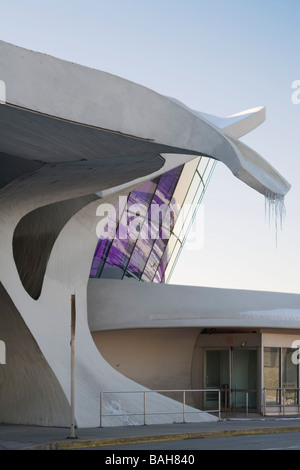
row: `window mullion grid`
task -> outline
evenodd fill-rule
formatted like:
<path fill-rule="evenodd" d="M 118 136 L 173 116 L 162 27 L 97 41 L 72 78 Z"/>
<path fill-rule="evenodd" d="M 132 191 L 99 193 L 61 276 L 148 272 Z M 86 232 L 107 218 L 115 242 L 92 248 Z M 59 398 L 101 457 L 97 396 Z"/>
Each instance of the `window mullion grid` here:
<path fill-rule="evenodd" d="M 165 252 L 168 245 L 168 242 L 167 242 L 163 250 L 162 255 L 157 266 L 153 276 L 151 280 L 151 282 L 153 282 L 160 265 Z M 182 165 L 182 167 L 176 183 L 173 190 L 172 195 L 170 198 L 169 202 L 169 206 L 170 206 L 172 197 L 179 183 L 184 167 L 184 165 Z M 153 245 L 152 244 L 152 249 L 151 251 L 153 250 L 156 240 L 155 238 Z M 168 265 L 168 262 L 162 274 L 163 275 Z M 158 235 L 159 233 L 160 228 L 158 225 Z M 162 222 L 161 227 L 163 227 L 163 219 Z M 173 230 L 174 228 L 173 226 L 172 233 L 173 235 Z M 150 257 L 151 253 L 150 254 L 148 260 Z M 171 259 L 171 255 L 172 255 L 171 253 L 170 257 Z M 145 266 L 146 267 L 147 263 Z"/>
<path fill-rule="evenodd" d="M 97 277 L 100 278 L 102 273 L 108 257 L 113 244 L 114 238 L 110 241 L 109 247 L 105 258 L 105 259 L 102 264 L 101 268 L 99 268 L 99 273 L 97 270 Z M 127 206 L 128 201 L 130 194 L 130 192 L 127 197 L 127 201 L 122 212 L 120 214 L 119 212 L 118 220 L 115 230 L 115 238 L 120 225 L 120 221 L 121 221 L 125 210 Z"/>
<path fill-rule="evenodd" d="M 148 224 L 149 216 L 149 209 L 153 201 L 154 196 L 156 192 L 161 176 L 160 176 L 156 184 L 156 186 L 155 190 L 154 190 L 150 201 L 148 205 L 148 209 L 147 214 L 144 219 L 141 229 L 140 233 L 135 242 L 132 249 L 131 254 L 125 267 L 124 270 L 122 278 L 123 279 L 125 275 L 131 259 L 134 251 L 138 242 L 143 227 L 145 223 L 146 220 Z M 136 277 L 138 277 L 140 281 L 143 273 L 141 270 L 141 275 Z"/>

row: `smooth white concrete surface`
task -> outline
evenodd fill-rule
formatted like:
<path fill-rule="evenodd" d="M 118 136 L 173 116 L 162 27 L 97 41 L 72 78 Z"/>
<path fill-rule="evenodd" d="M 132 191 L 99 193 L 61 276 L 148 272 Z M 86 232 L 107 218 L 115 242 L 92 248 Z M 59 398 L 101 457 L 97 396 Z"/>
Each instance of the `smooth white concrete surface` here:
<path fill-rule="evenodd" d="M 99 395 L 102 390 L 145 390 L 142 386 L 128 379 L 113 369 L 101 356 L 92 339 L 87 318 L 87 287 L 91 263 L 96 245 L 96 209 L 100 200 L 115 204 L 119 196 L 126 194 L 142 182 L 190 160 L 194 155 L 205 154 L 222 161 L 237 175 L 260 192 L 272 191 L 275 176 L 269 165 L 257 156 L 250 169 L 240 148 L 219 128 L 180 105 L 148 89 L 113 76 L 0 42 L 0 78 L 6 85 L 6 104 L 0 105 L 0 162 L 6 178 L 1 179 L 0 198 L 0 277 L 3 294 L 0 301 L 0 331 L 6 331 L 7 361 L 10 369 L 0 368 L 0 379 L 5 385 L 0 403 L 0 421 L 14 423 L 65 426 L 68 420 L 70 396 L 70 295 L 76 294 L 76 366 L 75 415 L 78 428 L 99 426 Z M 148 402 L 150 411 L 162 410 L 179 412 L 178 416 L 153 417 L 153 422 L 182 420 L 181 404 L 153 393 Z M 121 398 L 116 395 L 105 403 L 105 410 L 129 410 L 136 401 L 132 394 Z M 66 207 L 71 208 L 70 200 L 94 195 L 96 199 L 66 216 Z M 30 266 L 34 295 L 26 280 L 26 256 L 21 253 L 28 246 L 35 251 Z M 119 317 L 120 324 L 137 322 L 135 308 L 128 318 Z M 50 215 L 54 225 L 50 230 L 44 217 L 38 217 L 44 209 Z M 111 425 L 127 424 L 125 418 L 115 417 L 106 421 Z M 290 186 L 276 173 L 281 192 L 287 192 Z M 193 416 L 194 421 L 216 419 L 202 412 Z M 174 322 L 189 324 L 189 320 L 174 312 Z M 151 314 L 157 326 L 167 320 Z M 112 320 L 101 318 L 102 323 L 118 320 L 116 314 Z M 108 293 L 104 292 L 100 302 L 104 305 Z M 169 298 L 161 298 L 163 310 Z M 42 240 L 52 236 L 51 244 Z M 146 321 L 142 311 L 140 323 Z M 117 299 L 112 298 L 111 311 Z"/>
<path fill-rule="evenodd" d="M 90 279 L 88 285 L 88 311 L 90 328 L 92 332 L 119 329 L 146 328 L 196 327 L 209 328 L 213 327 L 266 328 L 299 328 L 300 314 L 300 295 L 270 292 L 173 285 L 159 284 L 136 283 L 124 280 Z"/>
<path fill-rule="evenodd" d="M 268 164 L 261 156 L 251 168 L 246 164 L 243 152 L 230 141 L 220 128 L 211 123 L 181 103 L 161 95 L 149 89 L 115 76 L 67 62 L 39 53 L 26 50 L 0 41 L 0 79 L 6 82 L 7 104 L 66 120 L 145 140 L 149 145 L 156 144 L 172 147 L 175 153 L 197 153 L 212 157 L 225 163 L 234 175 L 264 195 L 266 190 L 273 191 L 269 186 L 269 173 Z M 289 185 L 279 174 L 284 190 L 283 195 L 290 189 Z M 254 119 L 251 112 L 248 117 L 250 122 Z M 258 111 L 258 121 L 262 119 Z"/>
<path fill-rule="evenodd" d="M 1 264 L 1 282 L 33 337 L 38 349 L 26 346 L 28 355 L 20 352 L 23 341 L 15 345 L 20 362 L 19 367 L 25 368 L 21 386 L 15 386 L 14 374 L 6 376 L 6 369 L 0 369 L 0 375 L 6 385 L 3 389 L 4 399 L 0 401 L 0 414 L 2 422 L 15 422 L 27 424 L 66 426 L 68 419 L 70 391 L 70 296 L 75 293 L 77 314 L 76 329 L 76 420 L 78 427 L 93 427 L 99 425 L 100 392 L 104 390 L 122 391 L 127 390 L 143 391 L 144 388 L 115 371 L 101 356 L 92 339 L 87 320 L 87 283 L 91 264 L 97 240 L 96 233 L 96 225 L 98 221 L 95 215 L 99 201 L 95 200 L 79 211 L 67 222 L 58 235 L 51 252 L 43 281 L 41 294 L 37 300 L 32 299 L 21 283 L 13 257 L 12 244 L 15 228 L 22 217 L 42 204 L 46 205 L 57 201 L 58 197 L 75 195 L 78 181 L 74 178 L 63 190 L 43 192 L 43 188 L 51 188 L 53 173 L 41 171 L 15 181 L 7 187 L 2 188 L 0 196 L 1 210 L 0 238 Z M 182 419 L 182 404 L 156 394 L 151 394 L 148 400 L 148 408 L 150 412 L 162 409 L 175 414 L 149 416 L 149 422 L 171 422 Z M 124 413 L 131 410 L 137 398 L 133 395 L 121 396 L 116 393 L 107 397 L 104 410 L 116 414 L 120 406 Z M 15 328 L 12 316 L 8 316 L 7 354 L 9 362 L 10 343 L 15 337 Z M 35 368 L 30 359 L 35 352 L 46 360 L 49 367 Z M 53 373 L 59 389 L 52 394 L 44 393 L 44 388 Z M 127 423 L 127 418 L 106 418 L 106 425 L 123 425 Z M 206 413 L 191 415 L 193 420 L 211 420 L 216 419 Z M 106 198 L 106 202 L 116 203 L 120 193 L 115 193 Z M 7 407 L 7 395 L 17 404 L 13 409 Z M 30 378 L 34 370 L 40 376 L 37 383 Z M 1 315 L 0 331 L 4 329 L 4 319 Z M 43 405 L 46 397 L 51 413 Z M 37 396 L 33 402 L 28 402 L 29 396 Z M 25 364 L 27 356 L 32 368 Z M 134 421 L 138 425 L 142 417 Z M 60 174 L 55 172 L 54 181 Z M 33 394 L 32 385 L 38 394 Z M 54 217 L 59 217 L 59 213 L 54 213 Z M 2 309 L 7 308 L 2 301 Z M 41 234 L 44 227 L 40 225 Z M 54 211 L 58 208 L 53 204 Z"/>
<path fill-rule="evenodd" d="M 205 113 L 197 112 L 200 116 L 220 128 L 231 136 L 235 138 L 239 138 L 247 134 L 253 130 L 264 122 L 266 118 L 266 108 L 262 106 L 240 112 L 228 117 L 221 117 L 210 115 Z"/>

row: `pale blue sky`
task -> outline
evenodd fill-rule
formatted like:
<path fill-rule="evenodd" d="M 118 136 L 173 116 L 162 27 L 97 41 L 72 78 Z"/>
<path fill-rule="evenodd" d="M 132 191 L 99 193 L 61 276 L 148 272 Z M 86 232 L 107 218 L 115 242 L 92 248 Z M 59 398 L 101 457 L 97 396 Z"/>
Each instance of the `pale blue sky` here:
<path fill-rule="evenodd" d="M 106 0 L 0 0 L 1 29 L 0 39 L 21 46 L 112 73 L 146 86 L 160 93 L 177 98 L 193 108 L 209 113 L 224 116 L 252 107 L 267 105 L 267 120 L 261 127 L 242 139 L 270 162 L 291 183 L 292 188 L 286 199 L 287 216 L 276 247 L 274 229 L 265 221 L 264 198 L 236 179 L 223 164 L 218 164 L 204 200 L 205 239 L 203 249 L 197 253 L 185 250 L 173 276 L 173 282 L 182 284 L 293 292 L 300 293 L 299 263 L 300 259 L 300 190 L 299 186 L 300 164 L 300 145 L 299 141 L 300 105 L 291 104 L 292 82 L 300 79 L 299 54 L 300 35 L 299 30 L 300 0 Z"/>

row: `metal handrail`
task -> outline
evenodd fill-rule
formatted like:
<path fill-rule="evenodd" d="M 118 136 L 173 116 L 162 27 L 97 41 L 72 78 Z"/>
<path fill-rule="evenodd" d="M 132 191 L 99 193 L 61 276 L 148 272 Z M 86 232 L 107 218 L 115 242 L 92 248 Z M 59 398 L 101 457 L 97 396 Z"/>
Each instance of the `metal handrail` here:
<path fill-rule="evenodd" d="M 300 388 L 298 387 L 277 387 L 273 388 L 269 387 L 265 387 L 262 391 L 263 391 L 263 414 L 266 415 L 266 411 L 267 407 L 271 408 L 272 407 L 279 407 L 280 409 L 282 414 L 285 415 L 286 407 L 298 407 L 298 413 L 300 410 Z M 267 401 L 266 392 L 267 390 L 271 391 L 275 391 L 279 392 L 279 399 L 278 403 L 269 403 L 268 405 Z M 292 391 L 297 393 L 297 402 L 293 404 L 287 404 L 286 401 L 286 391 Z"/>
<path fill-rule="evenodd" d="M 235 405 L 237 401 L 237 394 L 240 393 L 245 393 L 245 408 L 246 416 L 248 416 L 249 410 L 249 393 L 253 393 L 257 394 L 257 389 L 253 389 L 237 388 L 232 388 L 230 389 L 231 395 L 234 393 L 235 393 Z"/>
<path fill-rule="evenodd" d="M 113 390 L 101 391 L 100 396 L 100 427 L 103 427 L 103 417 L 111 416 L 115 417 L 120 416 L 133 416 L 144 415 L 143 424 L 146 425 L 146 419 L 147 415 L 164 414 L 170 414 L 179 413 L 176 411 L 172 411 L 168 412 L 164 411 L 152 412 L 147 412 L 146 407 L 147 404 L 146 395 L 150 393 L 177 393 L 181 392 L 183 395 L 183 409 L 182 407 L 183 423 L 187 422 L 186 421 L 186 413 L 218 413 L 219 420 L 221 420 L 221 389 L 211 389 L 207 388 L 205 389 L 182 389 L 172 390 L 168 389 L 162 390 L 133 390 L 123 391 Z M 132 394 L 134 393 L 139 394 L 143 394 L 143 413 L 132 413 L 110 414 L 103 414 L 103 400 L 104 394 Z M 186 392 L 218 392 L 218 409 L 201 411 L 203 410 L 186 411 Z"/>

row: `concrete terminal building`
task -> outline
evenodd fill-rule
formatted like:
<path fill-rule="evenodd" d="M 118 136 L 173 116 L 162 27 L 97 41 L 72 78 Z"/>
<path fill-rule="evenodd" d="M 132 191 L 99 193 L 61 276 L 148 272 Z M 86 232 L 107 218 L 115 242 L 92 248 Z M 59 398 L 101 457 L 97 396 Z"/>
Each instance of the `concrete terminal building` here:
<path fill-rule="evenodd" d="M 244 409 L 246 396 L 250 410 L 278 413 L 283 410 L 297 413 L 299 402 L 299 364 L 294 360 L 297 347 L 293 343 L 299 336 L 300 295 L 181 286 L 167 284 L 217 161 L 227 166 L 235 176 L 266 198 L 270 205 L 280 211 L 290 186 L 271 165 L 239 139 L 265 121 L 265 108 L 257 108 L 225 118 L 210 116 L 188 108 L 180 102 L 118 77 L 14 46 L 0 41 L 0 339 L 6 347 L 6 364 L 0 366 L 0 422 L 43 425 L 68 426 L 70 421 L 71 372 L 70 367 L 70 326 L 71 296 L 76 298 L 75 361 L 75 418 L 78 427 L 99 426 L 100 393 L 107 390 L 102 403 L 106 425 L 141 424 L 143 418 L 139 402 L 147 392 L 147 423 L 182 421 L 182 406 L 178 396 L 157 392 L 161 390 L 222 389 L 221 404 L 223 410 Z M 187 399 L 188 420 L 197 421 L 218 419 L 209 411 L 217 406 L 215 393 L 191 394 Z M 153 207 L 160 209 L 153 215 Z"/>

